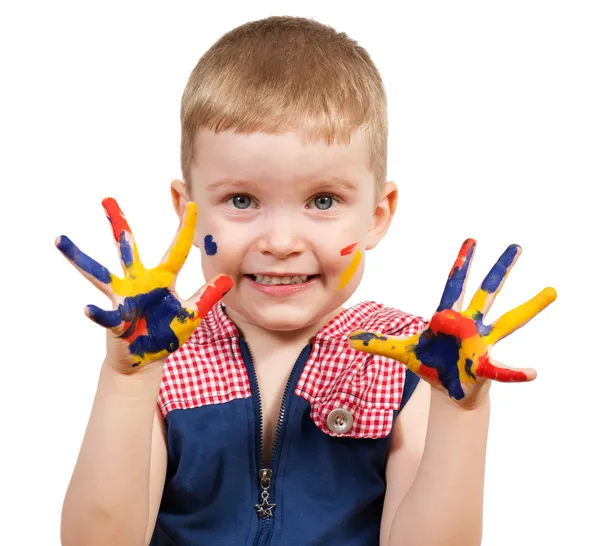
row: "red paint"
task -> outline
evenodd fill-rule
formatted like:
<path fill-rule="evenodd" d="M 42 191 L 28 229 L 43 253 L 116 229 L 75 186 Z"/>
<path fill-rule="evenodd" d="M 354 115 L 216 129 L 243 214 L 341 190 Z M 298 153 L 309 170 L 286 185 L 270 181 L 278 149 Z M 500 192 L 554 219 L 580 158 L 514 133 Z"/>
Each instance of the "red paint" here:
<path fill-rule="evenodd" d="M 451 309 L 447 309 L 435 314 L 430 321 L 430 328 L 436 336 L 440 332 L 444 334 L 452 335 L 458 339 L 466 339 L 478 334 L 476 323 L 472 319 L 465 317 L 460 313 Z"/>
<path fill-rule="evenodd" d="M 436 369 L 422 364 L 421 363 L 417 374 L 424 379 L 428 381 L 436 384 L 440 384 L 438 373 Z"/>
<path fill-rule="evenodd" d="M 497 367 L 491 363 L 488 355 L 486 354 L 479 358 L 476 374 L 482 377 L 495 380 L 502 382 L 522 382 L 527 380 L 527 377 L 525 373 L 521 371 Z"/>
<path fill-rule="evenodd" d="M 354 250 L 358 243 L 354 243 L 350 245 L 349 245 L 341 250 L 339 254 L 343 256 L 348 255 Z"/>
<path fill-rule="evenodd" d="M 225 275 L 215 280 L 215 286 L 209 285 L 202 294 L 196 304 L 197 310 L 200 318 L 204 318 L 210 310 L 233 286 L 233 282 L 231 278 Z"/>
<path fill-rule="evenodd" d="M 471 238 L 464 241 L 458 256 L 452 268 L 449 277 L 458 269 L 462 268 L 466 260 L 469 253 L 472 248 L 477 242 Z"/>
<path fill-rule="evenodd" d="M 147 323 L 145 317 L 140 317 L 135 323 L 133 332 L 128 336 L 124 338 L 127 342 L 131 343 L 140 336 L 144 335 L 148 335 Z M 130 322 L 124 322 L 123 325 L 126 332 L 132 323 Z"/>
<path fill-rule="evenodd" d="M 131 230 L 121 210 L 116 201 L 112 198 L 105 198 L 102 202 L 113 230 L 113 234 L 116 241 L 120 241 L 121 232 L 125 231 L 131 234 Z"/>

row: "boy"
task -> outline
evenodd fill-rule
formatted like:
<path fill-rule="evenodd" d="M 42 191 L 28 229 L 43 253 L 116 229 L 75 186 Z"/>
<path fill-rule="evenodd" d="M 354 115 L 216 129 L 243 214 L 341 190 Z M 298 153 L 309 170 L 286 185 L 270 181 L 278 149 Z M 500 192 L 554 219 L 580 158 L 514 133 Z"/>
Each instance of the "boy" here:
<path fill-rule="evenodd" d="M 138 544 L 409 545 L 468 545 L 480 544 L 485 451 L 489 414 L 489 379 L 528 381 L 535 377 L 535 371 L 502 369 L 488 357 L 488 347 L 529 320 L 556 297 L 550 288 L 489 326 L 482 321 L 521 249 L 511 244 L 487 277 L 466 312 L 461 312 L 462 296 L 475 241 L 465 241 L 450 276 L 439 307 L 430 322 L 369 300 L 348 309 L 342 307 L 359 285 L 364 268 L 364 252 L 376 246 L 388 229 L 396 208 L 397 190 L 386 178 L 387 114 L 383 84 L 367 53 L 342 33 L 307 19 L 275 17 L 241 26 L 226 34 L 202 57 L 192 73 L 182 99 L 182 180 L 172 182 L 173 203 L 182 223 L 176 239 L 159 266 L 149 271 L 142 266 L 131 231 L 114 199 L 104 201 L 125 270 L 125 279 L 115 277 L 61 236 L 56 245 L 75 266 L 114 302 L 112 312 L 88 306 L 85 314 L 107 328 L 107 350 L 88 427 L 63 507 L 62 544 Z M 201 249 L 203 273 L 212 280 L 186 303 L 174 294 L 174 281 L 192 244 Z"/>

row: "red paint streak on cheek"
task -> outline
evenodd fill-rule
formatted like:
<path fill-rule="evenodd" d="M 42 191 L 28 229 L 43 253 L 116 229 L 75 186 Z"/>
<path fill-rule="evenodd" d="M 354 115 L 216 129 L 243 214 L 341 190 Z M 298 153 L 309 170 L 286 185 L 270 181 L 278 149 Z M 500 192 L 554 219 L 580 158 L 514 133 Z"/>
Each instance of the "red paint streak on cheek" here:
<path fill-rule="evenodd" d="M 132 343 L 137 337 L 148 334 L 146 318 L 142 317 L 136 322 L 133 332 L 128 336 L 124 338 L 128 343 Z M 126 331 L 132 323 L 128 322 L 124 322 L 124 327 Z"/>
<path fill-rule="evenodd" d="M 515 370 L 505 369 L 496 367 L 491 363 L 487 354 L 480 357 L 478 362 L 477 375 L 502 382 L 522 382 L 527 380 L 525 373 Z"/>
<path fill-rule="evenodd" d="M 358 244 L 359 243 L 354 243 L 350 245 L 349 245 L 341 250 L 340 253 L 341 256 L 349 255 L 354 249 Z"/>
<path fill-rule="evenodd" d="M 227 276 L 219 277 L 215 282 L 215 286 L 208 286 L 201 296 L 197 303 L 197 309 L 199 316 L 203 318 L 210 310 L 214 305 L 217 302 L 230 290 L 233 285 L 233 282 L 231 278 Z"/>
<path fill-rule="evenodd" d="M 451 335 L 459 339 L 467 339 L 477 334 L 477 326 L 473 320 L 465 317 L 455 310 L 449 309 L 435 314 L 430 321 L 430 327 L 434 334 L 440 333 Z"/>
<path fill-rule="evenodd" d="M 113 234 L 116 240 L 118 241 L 122 232 L 125 231 L 131 234 L 131 230 L 127 222 L 124 217 L 122 212 L 117 203 L 113 198 L 107 198 L 102 201 L 102 203 L 107 213 L 113 229 Z"/>

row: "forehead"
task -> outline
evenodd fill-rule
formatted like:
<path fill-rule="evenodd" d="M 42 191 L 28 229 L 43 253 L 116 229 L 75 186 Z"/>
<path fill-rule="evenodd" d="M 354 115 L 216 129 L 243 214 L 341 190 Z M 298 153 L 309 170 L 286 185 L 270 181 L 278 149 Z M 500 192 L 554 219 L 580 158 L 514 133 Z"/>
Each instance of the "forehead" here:
<path fill-rule="evenodd" d="M 287 132 L 272 134 L 257 132 L 249 134 L 242 134 L 229 131 L 216 134 L 206 129 L 201 129 L 196 137 L 192 170 L 193 179 L 203 185 L 218 178 L 232 178 L 283 182 L 336 177 L 350 180 L 358 183 L 371 179 L 373 174 L 370 168 L 369 150 L 362 132 L 356 132 L 348 144 L 340 143 L 328 144 L 322 141 L 310 142 L 300 132 Z"/>

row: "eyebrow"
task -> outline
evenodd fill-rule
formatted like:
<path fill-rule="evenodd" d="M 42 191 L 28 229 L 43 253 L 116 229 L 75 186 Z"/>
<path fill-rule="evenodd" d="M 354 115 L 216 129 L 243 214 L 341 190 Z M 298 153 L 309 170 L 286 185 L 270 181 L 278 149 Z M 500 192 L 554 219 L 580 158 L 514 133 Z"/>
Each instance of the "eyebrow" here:
<path fill-rule="evenodd" d="M 310 188 L 326 190 L 352 192 L 358 192 L 357 184 L 345 179 L 338 177 L 330 177 L 323 179 L 314 178 L 306 181 L 304 185 Z M 207 185 L 206 190 L 210 192 L 216 191 L 225 186 L 233 188 L 241 188 L 256 187 L 258 183 L 250 180 L 242 179 L 233 179 L 227 178 L 218 180 Z"/>

